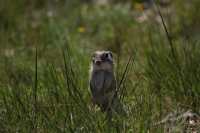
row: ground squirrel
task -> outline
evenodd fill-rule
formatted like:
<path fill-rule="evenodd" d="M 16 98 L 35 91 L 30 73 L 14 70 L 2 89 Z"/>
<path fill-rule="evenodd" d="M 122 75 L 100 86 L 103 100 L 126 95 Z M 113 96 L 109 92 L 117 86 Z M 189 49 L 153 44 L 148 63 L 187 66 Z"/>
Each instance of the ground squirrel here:
<path fill-rule="evenodd" d="M 101 109 L 102 111 L 106 111 L 111 109 L 112 103 L 115 97 L 116 87 L 116 81 L 114 73 L 114 69 L 113 56 L 111 52 L 109 51 L 97 51 L 93 54 L 92 59 L 92 60 L 90 72 L 90 88 L 92 95 L 92 100 L 94 104 L 98 105 Z"/>

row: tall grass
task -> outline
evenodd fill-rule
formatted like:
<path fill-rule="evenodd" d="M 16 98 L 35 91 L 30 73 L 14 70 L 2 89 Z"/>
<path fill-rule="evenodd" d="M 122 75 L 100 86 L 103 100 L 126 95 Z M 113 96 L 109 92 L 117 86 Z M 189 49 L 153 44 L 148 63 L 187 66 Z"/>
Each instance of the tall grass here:
<path fill-rule="evenodd" d="M 158 12 L 162 20 L 163 32 L 156 24 L 138 24 L 131 17 L 131 12 L 128 6 L 124 6 L 105 7 L 104 11 L 102 7 L 94 7 L 89 9 L 87 5 L 71 13 L 75 16 L 68 17 L 69 21 L 66 20 L 64 16 L 47 18 L 47 16 L 40 19 L 40 23 L 37 28 L 23 27 L 21 31 L 15 26 L 16 22 L 13 24 L 14 29 L 10 28 L 6 32 L 13 34 L 11 41 L 5 38 L 11 37 L 6 34 L 4 40 L 2 37 L 1 42 L 10 45 L 5 47 L 0 45 L 4 49 L 12 53 L 4 56 L 4 52 L 0 54 L 1 58 L 0 66 L 1 70 L 0 75 L 0 132 L 110 132 L 165 132 L 162 126 L 155 127 L 155 123 L 161 120 L 164 116 L 173 111 L 181 109 L 185 110 L 192 109 L 194 112 L 199 113 L 200 77 L 200 49 L 199 41 L 187 40 L 182 37 L 172 40 L 171 35 L 159 9 Z M 118 81 L 118 94 L 126 114 L 121 113 L 113 115 L 112 120 L 107 119 L 106 113 L 101 112 L 99 108 L 92 105 L 91 100 L 91 95 L 88 87 L 88 73 L 90 62 L 90 52 L 100 48 L 113 50 L 116 54 L 115 56 L 116 62 L 116 73 Z M 11 19 L 18 19 L 18 15 L 23 16 L 21 11 L 16 17 Z M 80 27 L 84 29 L 82 32 L 76 30 Z M 29 20 L 23 19 L 24 23 L 28 24 Z M 15 36 L 19 31 L 21 38 Z M 123 20 L 116 23 L 122 16 Z M 20 45 L 13 46 L 14 42 Z M 0 30 L 2 36 L 4 31 Z M 34 49 L 37 43 L 37 50 Z M 94 44 L 101 44 L 99 47 Z M 8 20 L 4 18 L 4 22 Z M 109 45 L 105 44 L 107 41 Z M 24 5 L 19 3 L 20 6 Z M 43 13 L 43 10 L 39 10 Z"/>

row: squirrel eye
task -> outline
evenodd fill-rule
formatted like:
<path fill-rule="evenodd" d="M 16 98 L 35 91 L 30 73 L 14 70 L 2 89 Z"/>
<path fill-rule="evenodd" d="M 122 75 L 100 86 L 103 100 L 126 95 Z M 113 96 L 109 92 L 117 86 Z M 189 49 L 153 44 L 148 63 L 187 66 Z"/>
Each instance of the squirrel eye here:
<path fill-rule="evenodd" d="M 105 56 L 107 59 L 109 55 L 108 54 L 107 52 L 105 55 Z"/>

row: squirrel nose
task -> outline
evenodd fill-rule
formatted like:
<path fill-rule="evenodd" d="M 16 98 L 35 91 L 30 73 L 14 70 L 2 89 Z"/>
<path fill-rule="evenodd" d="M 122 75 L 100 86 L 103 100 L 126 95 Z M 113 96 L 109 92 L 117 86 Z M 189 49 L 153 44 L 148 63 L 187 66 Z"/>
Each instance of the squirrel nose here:
<path fill-rule="evenodd" d="M 95 63 L 95 64 L 100 65 L 101 63 L 101 61 L 100 60 L 96 60 Z"/>

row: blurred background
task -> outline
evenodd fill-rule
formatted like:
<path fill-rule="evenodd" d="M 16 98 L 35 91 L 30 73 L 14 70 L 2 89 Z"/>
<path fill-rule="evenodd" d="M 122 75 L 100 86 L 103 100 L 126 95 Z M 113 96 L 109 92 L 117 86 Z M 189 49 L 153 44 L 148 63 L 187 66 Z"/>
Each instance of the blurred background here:
<path fill-rule="evenodd" d="M 0 131 L 5 132 L 30 132 L 34 131 L 41 132 L 139 132 L 162 132 L 168 129 L 176 129 L 176 131 L 183 131 L 185 124 L 181 124 L 178 120 L 174 127 L 169 124 L 166 126 L 155 126 L 155 123 L 161 120 L 170 113 L 178 115 L 188 110 L 196 113 L 200 113 L 200 48 L 200 0 L 194 0 L 92 0 L 0 0 Z M 88 90 L 88 72 L 92 53 L 97 50 L 109 50 L 114 53 L 117 81 L 121 84 L 120 94 L 121 100 L 129 117 L 118 115 L 113 118 L 113 123 L 107 123 L 105 119 L 105 114 L 97 110 L 91 109 L 90 94 Z M 194 125 L 195 130 L 199 130 L 199 126 Z M 131 56 L 130 63 L 127 62 Z M 126 64 L 128 71 L 126 71 Z"/>

